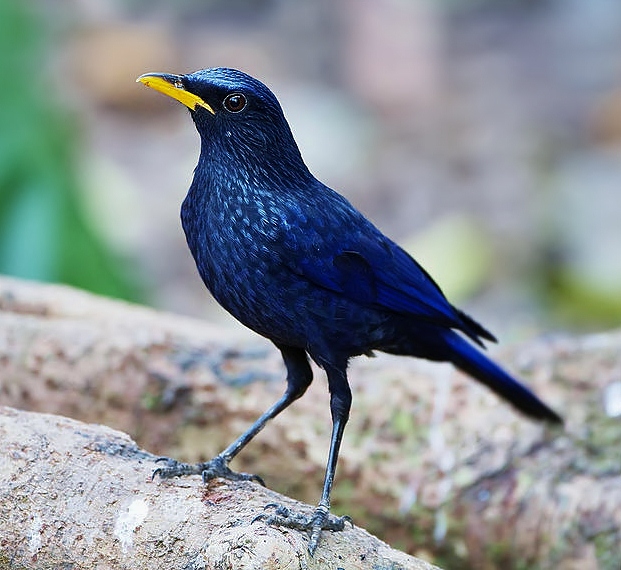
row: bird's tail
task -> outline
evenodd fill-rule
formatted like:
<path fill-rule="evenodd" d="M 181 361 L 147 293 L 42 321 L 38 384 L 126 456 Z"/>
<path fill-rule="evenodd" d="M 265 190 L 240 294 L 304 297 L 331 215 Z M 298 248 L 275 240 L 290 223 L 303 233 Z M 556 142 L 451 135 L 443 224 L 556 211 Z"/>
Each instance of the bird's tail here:
<path fill-rule="evenodd" d="M 486 385 L 493 391 L 516 407 L 519 411 L 535 419 L 549 421 L 555 423 L 563 423 L 562 418 L 544 403 L 529 389 L 511 376 L 456 332 L 451 331 L 444 337 L 450 348 L 449 353 L 449 359 L 455 366 Z"/>

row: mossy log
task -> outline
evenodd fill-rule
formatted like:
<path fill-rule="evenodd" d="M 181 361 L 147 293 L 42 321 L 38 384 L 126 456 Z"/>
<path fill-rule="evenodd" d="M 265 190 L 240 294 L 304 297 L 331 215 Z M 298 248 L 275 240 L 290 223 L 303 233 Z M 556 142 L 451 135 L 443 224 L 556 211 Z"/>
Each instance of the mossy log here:
<path fill-rule="evenodd" d="M 449 366 L 387 356 L 353 361 L 350 375 L 355 402 L 346 432 L 335 484 L 333 507 L 392 545 L 450 568 L 569 568 L 618 570 L 621 542 L 621 331 L 580 337 L 556 336 L 495 352 L 494 357 L 521 377 L 566 418 L 565 428 L 553 430 L 517 415 L 509 406 Z M 103 299 L 65 287 L 36 284 L 6 278 L 0 279 L 0 404 L 57 414 L 126 431 L 148 451 L 191 461 L 206 459 L 219 451 L 282 394 L 284 374 L 279 354 L 270 344 L 254 336 L 228 332 L 199 321 Z M 315 505 L 319 494 L 330 432 L 328 397 L 321 370 L 317 377 L 306 396 L 270 424 L 235 461 L 233 468 L 261 474 L 270 488 Z"/>
<path fill-rule="evenodd" d="M 303 533 L 269 526 L 255 517 L 267 503 L 279 502 L 293 509 L 311 509 L 254 483 L 217 481 L 205 486 L 197 479 L 157 482 L 149 477 L 155 457 L 139 448 L 127 435 L 100 425 L 87 424 L 59 416 L 0 408 L 0 568 L 105 568 L 140 570 L 145 569 L 282 570 L 286 569 L 431 570 L 435 567 L 390 548 L 361 529 L 349 527 L 342 532 L 325 532 L 313 557 L 307 553 L 307 538 Z"/>

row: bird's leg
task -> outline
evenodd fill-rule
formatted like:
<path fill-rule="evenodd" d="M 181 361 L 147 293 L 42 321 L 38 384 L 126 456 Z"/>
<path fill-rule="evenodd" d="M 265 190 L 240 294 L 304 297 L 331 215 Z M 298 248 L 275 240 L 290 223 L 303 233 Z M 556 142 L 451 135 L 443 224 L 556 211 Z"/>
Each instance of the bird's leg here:
<path fill-rule="evenodd" d="M 330 405 L 333 425 L 328 460 L 325 473 L 321 499 L 312 516 L 303 515 L 292 512 L 288 509 L 274 504 L 267 506 L 276 507 L 273 515 L 261 514 L 254 520 L 263 519 L 269 524 L 307 531 L 311 534 L 308 549 L 312 557 L 318 544 L 322 530 L 342 531 L 346 522 L 352 522 L 348 516 L 334 517 L 330 515 L 330 497 L 337 464 L 340 447 L 345 426 L 348 420 L 352 397 L 344 368 L 326 368 L 331 396 Z"/>
<path fill-rule="evenodd" d="M 277 346 L 281 351 L 287 370 L 287 388 L 283 396 L 263 414 L 237 439 L 219 454 L 208 462 L 193 464 L 182 463 L 173 459 L 165 458 L 159 459 L 166 462 L 165 466 L 156 469 L 153 473 L 153 477 L 168 478 L 189 475 L 202 475 L 204 482 L 220 477 L 232 480 L 254 480 L 264 485 L 262 479 L 256 475 L 245 473 L 234 472 L 228 466 L 229 462 L 262 430 L 268 421 L 284 410 L 293 402 L 302 396 L 312 381 L 312 372 L 305 351 L 299 348 L 284 346 Z"/>

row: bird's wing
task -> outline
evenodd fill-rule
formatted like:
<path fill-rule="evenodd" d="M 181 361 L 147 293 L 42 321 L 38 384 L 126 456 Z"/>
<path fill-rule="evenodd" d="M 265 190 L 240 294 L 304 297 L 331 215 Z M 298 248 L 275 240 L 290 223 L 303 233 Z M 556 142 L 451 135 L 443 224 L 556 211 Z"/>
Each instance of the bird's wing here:
<path fill-rule="evenodd" d="M 402 249 L 379 233 L 372 236 L 358 235 L 355 240 L 347 240 L 338 247 L 327 251 L 317 252 L 321 258 L 316 255 L 309 255 L 297 259 L 296 270 L 302 275 L 321 286 L 340 293 L 365 306 L 371 306 L 435 321 L 451 326 L 458 326 L 459 320 L 453 308 L 434 281 L 417 262 Z"/>
<path fill-rule="evenodd" d="M 440 326 L 459 329 L 481 346 L 481 338 L 492 341 L 496 340 L 492 334 L 466 314 L 450 304 L 435 281 L 406 251 L 374 229 L 373 235 L 358 235 L 356 240 L 339 249 L 333 249 L 336 253 L 323 252 L 320 261 L 317 256 L 304 256 L 295 267 L 296 271 L 318 285 L 339 293 L 364 306 L 386 310 L 427 321 Z"/>
<path fill-rule="evenodd" d="M 363 306 L 388 311 L 423 320 L 442 326 L 461 330 L 479 344 L 481 338 L 495 340 L 491 334 L 467 315 L 451 305 L 430 275 L 404 250 L 385 236 L 342 197 L 323 187 L 324 197 L 322 210 L 315 205 L 308 205 L 302 218 L 298 204 L 284 210 L 291 218 L 282 223 L 274 246 L 282 251 L 281 259 L 292 271 L 319 286 L 338 293 Z"/>

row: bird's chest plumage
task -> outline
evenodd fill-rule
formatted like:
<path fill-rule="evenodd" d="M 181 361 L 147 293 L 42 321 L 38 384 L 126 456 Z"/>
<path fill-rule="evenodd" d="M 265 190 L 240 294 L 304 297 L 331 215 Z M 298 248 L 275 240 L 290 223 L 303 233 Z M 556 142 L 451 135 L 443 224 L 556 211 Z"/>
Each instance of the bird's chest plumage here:
<path fill-rule="evenodd" d="M 201 277 L 217 301 L 243 324 L 276 342 L 305 348 L 312 354 L 324 354 L 337 349 L 342 353 L 359 354 L 371 349 L 386 317 L 376 311 L 365 310 L 346 296 L 318 284 L 314 276 L 330 272 L 335 256 L 347 242 L 348 228 L 353 227 L 345 201 L 330 201 L 331 194 L 318 206 L 312 205 L 317 193 L 294 196 L 275 192 L 252 192 L 239 188 L 234 192 L 206 192 L 203 186 L 191 189 L 182 207 L 182 221 L 187 240 Z"/>
<path fill-rule="evenodd" d="M 241 189 L 224 195 L 216 192 L 210 194 L 190 192 L 182 207 L 182 222 L 189 246 L 203 280 L 217 301 L 240 321 L 256 331 L 271 337 L 277 329 L 285 336 L 295 334 L 297 312 L 303 310 L 308 297 L 304 282 L 287 266 L 285 258 L 295 249 L 294 237 L 297 229 L 291 226 L 292 213 L 262 194 Z M 295 216 L 297 223 L 303 223 L 303 218 Z"/>

